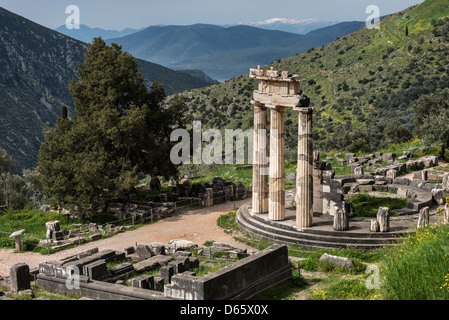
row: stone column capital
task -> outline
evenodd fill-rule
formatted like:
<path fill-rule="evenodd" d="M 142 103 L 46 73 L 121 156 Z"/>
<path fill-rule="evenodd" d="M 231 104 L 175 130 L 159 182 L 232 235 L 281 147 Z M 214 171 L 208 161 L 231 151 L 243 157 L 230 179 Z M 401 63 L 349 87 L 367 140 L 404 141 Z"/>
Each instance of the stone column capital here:
<path fill-rule="evenodd" d="M 292 109 L 294 110 L 304 114 L 308 114 L 313 113 L 314 109 L 313 107 L 301 107 L 299 106 Z"/>
<path fill-rule="evenodd" d="M 281 112 L 285 110 L 286 108 L 285 106 L 272 104 L 266 104 L 266 107 L 272 110 L 275 110 Z"/>
<path fill-rule="evenodd" d="M 255 100 L 251 100 L 250 103 L 256 108 L 266 108 L 265 104 L 264 104 L 260 102 Z"/>

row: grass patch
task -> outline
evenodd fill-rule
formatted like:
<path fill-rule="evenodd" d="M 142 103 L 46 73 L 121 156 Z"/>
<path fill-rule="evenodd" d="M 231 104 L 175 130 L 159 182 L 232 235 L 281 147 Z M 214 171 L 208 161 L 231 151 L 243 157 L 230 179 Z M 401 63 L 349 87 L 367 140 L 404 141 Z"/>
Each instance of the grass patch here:
<path fill-rule="evenodd" d="M 363 276 L 352 279 L 347 279 L 339 277 L 331 277 L 327 280 L 323 280 L 323 286 L 319 289 L 313 292 L 309 299 L 312 300 L 369 300 L 378 299 L 378 294 L 377 290 L 372 289 L 368 289 L 366 285 L 366 276 Z"/>
<path fill-rule="evenodd" d="M 193 269 L 192 271 L 195 272 L 197 277 L 203 277 L 210 273 L 215 272 L 221 269 L 227 265 L 228 264 L 220 263 L 210 263 L 210 265 L 208 266 L 203 264 L 198 268 Z"/>
<path fill-rule="evenodd" d="M 390 210 L 390 216 L 394 216 L 391 210 L 400 209 L 406 207 L 407 203 L 407 199 L 385 198 L 378 198 L 369 196 L 365 191 L 364 193 L 359 193 L 353 197 L 348 200 L 354 204 L 356 216 L 363 217 L 376 217 L 379 207 L 388 207 Z"/>
<path fill-rule="evenodd" d="M 273 288 L 271 288 L 260 294 L 253 297 L 252 300 L 294 300 L 297 292 L 307 286 L 307 282 L 301 275 L 299 269 L 294 268 L 292 272 L 292 279 L 281 284 Z"/>
<path fill-rule="evenodd" d="M 43 213 L 36 210 L 22 210 L 18 211 L 10 210 L 0 214 L 0 248 L 15 248 L 14 239 L 9 239 L 9 235 L 14 232 L 25 228 L 26 232 L 23 238 L 23 251 L 32 251 L 47 254 L 47 248 L 39 247 L 39 240 L 46 240 L 46 230 L 45 223 L 51 221 L 59 221 L 61 230 L 64 229 L 69 230 L 74 228 L 74 224 L 81 224 L 85 225 L 91 223 L 95 223 L 98 225 L 105 225 L 113 221 L 115 226 L 130 224 L 129 221 L 116 222 L 116 217 L 109 213 L 100 213 L 95 215 L 92 219 L 78 220 L 71 220 L 68 216 L 55 213 Z M 144 224 L 135 224 L 136 228 Z M 86 237 L 85 242 L 90 242 Z M 52 253 L 57 252 L 52 249 Z"/>
<path fill-rule="evenodd" d="M 230 234 L 234 232 L 239 230 L 239 229 L 236 222 L 236 215 L 237 211 L 233 211 L 225 215 L 220 215 L 220 216 L 217 220 L 217 225 L 223 229 L 225 233 Z"/>
<path fill-rule="evenodd" d="M 449 226 L 445 225 L 435 225 L 422 229 L 418 229 L 416 233 L 411 235 L 400 247 L 389 249 L 384 252 L 383 261 L 381 268 L 381 279 L 385 279 L 381 285 L 381 292 L 383 299 L 392 300 L 449 300 Z"/>

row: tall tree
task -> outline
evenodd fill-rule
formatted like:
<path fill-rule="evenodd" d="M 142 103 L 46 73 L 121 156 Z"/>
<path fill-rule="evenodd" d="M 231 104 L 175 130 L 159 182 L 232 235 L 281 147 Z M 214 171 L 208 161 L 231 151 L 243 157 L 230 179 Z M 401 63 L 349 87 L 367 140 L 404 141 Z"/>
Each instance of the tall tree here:
<path fill-rule="evenodd" d="M 39 170 L 43 179 L 44 190 L 49 198 L 61 205 L 71 204 L 94 209 L 102 202 L 119 197 L 133 189 L 143 174 L 173 175 L 176 171 L 175 165 L 170 163 L 169 156 L 172 144 L 170 140 L 170 132 L 183 123 L 185 104 L 181 98 L 174 99 L 174 103 L 169 106 L 164 106 L 165 93 L 161 85 L 154 83 L 149 92 L 145 86 L 143 75 L 138 73 L 136 61 L 131 55 L 122 51 L 121 46 L 113 43 L 110 47 L 100 38 L 96 38 L 88 47 L 85 61 L 78 69 L 80 80 L 70 82 L 70 88 L 75 104 L 75 113 L 71 119 L 64 115 L 59 118 L 54 129 L 48 130 L 46 141 L 41 148 L 39 156 Z"/>
<path fill-rule="evenodd" d="M 422 95 L 413 105 L 413 110 L 415 114 L 414 123 L 416 131 L 419 137 L 423 138 L 426 143 L 431 144 L 435 143 L 441 145 L 440 158 L 444 158 L 446 149 L 449 145 L 449 88 L 437 94 L 433 95 Z"/>
<path fill-rule="evenodd" d="M 10 157 L 7 153 L 5 149 L 0 148 L 0 178 L 2 185 L 4 195 L 5 199 L 5 203 L 6 207 L 9 207 L 9 199 L 7 185 L 7 179 L 9 172 L 15 168 L 15 163 L 11 156 Z"/>

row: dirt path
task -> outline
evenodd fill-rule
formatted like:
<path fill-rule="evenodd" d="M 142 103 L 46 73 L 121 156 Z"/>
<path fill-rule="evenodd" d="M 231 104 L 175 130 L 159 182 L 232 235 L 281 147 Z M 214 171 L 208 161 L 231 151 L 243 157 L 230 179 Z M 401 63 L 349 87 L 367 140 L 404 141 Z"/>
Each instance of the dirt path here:
<path fill-rule="evenodd" d="M 221 214 L 226 214 L 233 210 L 250 201 L 251 200 L 243 200 L 191 211 L 169 218 L 162 220 L 150 225 L 144 226 L 138 229 L 119 234 L 113 237 L 89 243 L 70 249 L 47 256 L 36 253 L 29 252 L 23 253 L 14 253 L 13 250 L 0 249 L 0 276 L 4 277 L 9 276 L 9 270 L 12 265 L 22 262 L 27 264 L 32 268 L 38 267 L 39 263 L 45 261 L 59 260 L 64 257 L 76 254 L 97 247 L 101 250 L 110 249 L 120 251 L 129 246 L 135 246 L 136 243 L 141 244 L 149 244 L 152 242 L 162 242 L 167 243 L 173 239 L 183 239 L 191 241 L 201 246 L 205 241 L 210 240 L 227 243 L 237 248 L 253 249 L 234 240 L 231 235 L 226 234 L 217 225 L 217 220 Z"/>

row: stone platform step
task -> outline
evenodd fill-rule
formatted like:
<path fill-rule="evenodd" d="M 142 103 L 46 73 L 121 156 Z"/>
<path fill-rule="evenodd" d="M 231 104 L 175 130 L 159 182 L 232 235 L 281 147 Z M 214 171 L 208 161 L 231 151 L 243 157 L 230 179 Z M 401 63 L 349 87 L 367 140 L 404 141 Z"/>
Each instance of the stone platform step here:
<path fill-rule="evenodd" d="M 342 232 L 308 229 L 288 230 L 287 226 L 281 227 L 280 224 L 270 221 L 261 221 L 261 218 L 252 215 L 242 207 L 238 212 L 236 217 L 237 223 L 242 230 L 255 238 L 271 242 L 282 243 L 301 246 L 308 248 L 355 248 L 365 250 L 369 250 L 378 249 L 384 247 L 395 246 L 405 233 L 382 234 L 374 233 L 358 233 Z"/>

